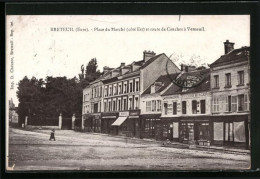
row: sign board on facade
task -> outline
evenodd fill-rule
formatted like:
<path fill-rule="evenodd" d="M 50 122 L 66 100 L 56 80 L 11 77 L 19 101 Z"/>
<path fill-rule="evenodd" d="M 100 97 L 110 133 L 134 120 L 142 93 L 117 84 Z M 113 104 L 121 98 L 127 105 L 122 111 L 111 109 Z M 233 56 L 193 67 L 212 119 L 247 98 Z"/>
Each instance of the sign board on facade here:
<path fill-rule="evenodd" d="M 119 116 L 129 116 L 129 111 L 124 111 L 126 112 L 119 112 Z"/>

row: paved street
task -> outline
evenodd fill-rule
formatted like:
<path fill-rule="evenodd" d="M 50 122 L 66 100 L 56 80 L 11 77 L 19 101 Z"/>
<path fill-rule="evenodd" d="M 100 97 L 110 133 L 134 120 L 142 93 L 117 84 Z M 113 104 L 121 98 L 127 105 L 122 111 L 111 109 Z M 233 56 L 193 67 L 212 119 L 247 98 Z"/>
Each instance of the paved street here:
<path fill-rule="evenodd" d="M 162 147 L 162 143 L 153 141 L 148 141 L 137 139 L 130 139 L 122 137 L 115 137 L 102 134 L 98 135 L 65 130 L 56 130 L 56 141 L 49 141 L 50 130 L 42 130 L 28 131 L 10 128 L 9 149 L 9 167 L 14 166 L 14 170 L 182 170 L 187 169 L 194 170 L 205 169 L 203 170 L 226 169 L 245 169 L 250 167 L 250 154 L 240 154 L 224 153 L 220 151 L 208 151 L 194 150 L 178 147 L 174 148 L 166 147 Z"/>

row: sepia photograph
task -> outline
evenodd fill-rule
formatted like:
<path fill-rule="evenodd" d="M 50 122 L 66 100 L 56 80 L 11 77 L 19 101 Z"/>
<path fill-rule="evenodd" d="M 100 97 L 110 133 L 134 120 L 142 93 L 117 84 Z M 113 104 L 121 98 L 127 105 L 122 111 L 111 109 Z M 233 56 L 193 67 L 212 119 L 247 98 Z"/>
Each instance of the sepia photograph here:
<path fill-rule="evenodd" d="M 247 171 L 251 169 L 250 55 L 250 15 L 6 15 L 6 171 L 64 171 L 68 170 L 83 171 L 129 171 L 133 170 L 156 171 L 202 170 L 211 171 Z"/>

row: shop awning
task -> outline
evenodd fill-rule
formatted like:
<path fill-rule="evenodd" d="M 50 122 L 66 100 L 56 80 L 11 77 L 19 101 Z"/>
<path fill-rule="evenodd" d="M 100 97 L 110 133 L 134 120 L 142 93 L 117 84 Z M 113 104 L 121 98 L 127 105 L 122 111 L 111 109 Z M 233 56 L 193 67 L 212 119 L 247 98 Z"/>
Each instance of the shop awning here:
<path fill-rule="evenodd" d="M 128 118 L 124 116 L 125 117 L 118 117 L 116 121 L 111 125 L 113 126 L 119 126 Z"/>

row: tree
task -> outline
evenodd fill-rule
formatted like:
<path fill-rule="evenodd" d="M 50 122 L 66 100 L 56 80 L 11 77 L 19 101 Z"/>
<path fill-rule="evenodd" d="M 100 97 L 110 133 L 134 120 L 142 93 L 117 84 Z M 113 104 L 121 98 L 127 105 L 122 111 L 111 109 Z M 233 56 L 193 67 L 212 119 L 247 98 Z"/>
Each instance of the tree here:
<path fill-rule="evenodd" d="M 42 109 L 41 99 L 43 99 L 42 87 L 43 81 L 42 79 L 38 80 L 34 77 L 33 76 L 30 80 L 26 75 L 18 84 L 18 88 L 17 95 L 19 102 L 18 108 L 19 120 L 19 124 L 25 123 L 24 122 L 25 116 L 29 116 L 29 117 L 34 114 L 42 114 L 43 110 Z"/>
<path fill-rule="evenodd" d="M 97 72 L 97 67 L 98 67 L 96 58 L 92 58 L 94 59 L 91 59 L 86 67 L 86 76 L 89 75 L 93 74 Z"/>

